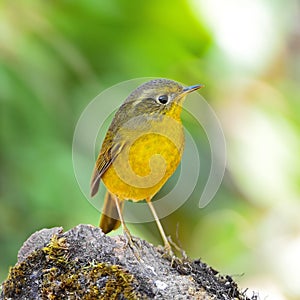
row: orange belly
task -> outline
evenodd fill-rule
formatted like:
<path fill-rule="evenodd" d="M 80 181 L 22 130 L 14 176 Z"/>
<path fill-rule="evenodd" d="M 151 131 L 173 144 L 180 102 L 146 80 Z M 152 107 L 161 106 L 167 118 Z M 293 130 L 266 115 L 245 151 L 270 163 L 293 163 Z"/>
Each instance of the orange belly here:
<path fill-rule="evenodd" d="M 114 161 L 102 176 L 103 181 L 109 191 L 120 199 L 125 200 L 130 199 L 134 201 L 138 201 L 148 198 L 152 198 L 160 189 L 168 179 L 175 171 L 181 159 L 184 143 L 184 138 L 182 130 L 176 132 L 175 137 L 173 141 L 165 135 L 157 133 L 150 133 L 142 135 L 129 145 L 125 145 Z"/>

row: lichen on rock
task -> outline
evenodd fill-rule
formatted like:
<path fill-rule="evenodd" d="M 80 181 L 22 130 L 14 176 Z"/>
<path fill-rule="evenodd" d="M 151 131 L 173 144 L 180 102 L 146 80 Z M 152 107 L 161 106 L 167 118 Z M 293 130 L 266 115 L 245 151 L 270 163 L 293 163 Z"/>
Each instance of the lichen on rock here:
<path fill-rule="evenodd" d="M 157 248 L 142 240 L 134 237 L 135 245 L 134 249 L 128 246 L 126 240 L 123 236 L 109 237 L 102 233 L 101 229 L 88 225 L 79 225 L 64 233 L 61 228 L 44 229 L 34 234 L 25 242 L 18 255 L 18 263 L 11 268 L 7 279 L 2 285 L 1 299 L 143 299 L 237 299 L 248 300 L 246 296 L 240 292 L 236 283 L 228 276 L 222 276 L 216 271 L 199 260 L 194 261 L 187 259 L 171 258 L 163 255 L 163 248 Z M 252 299 L 256 299 L 254 295 Z"/>

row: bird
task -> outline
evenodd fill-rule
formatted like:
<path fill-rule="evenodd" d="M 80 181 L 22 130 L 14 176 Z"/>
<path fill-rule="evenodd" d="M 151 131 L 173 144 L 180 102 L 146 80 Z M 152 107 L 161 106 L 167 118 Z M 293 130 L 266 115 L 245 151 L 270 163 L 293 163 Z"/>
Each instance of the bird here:
<path fill-rule="evenodd" d="M 171 251 L 171 246 L 162 226 L 151 200 L 175 171 L 180 163 L 184 148 L 184 134 L 182 122 L 180 117 L 184 100 L 188 94 L 205 86 L 200 84 L 185 87 L 181 84 L 173 80 L 162 78 L 158 78 L 144 83 L 133 90 L 116 112 L 103 141 L 91 178 L 91 197 L 96 196 L 101 179 L 107 190 L 105 197 L 99 226 L 105 234 L 122 226 L 124 232 L 130 241 L 132 240 L 130 232 L 125 223 L 122 212 L 125 200 L 131 200 L 135 202 L 145 200 L 148 204 L 159 229 L 166 250 Z"/>

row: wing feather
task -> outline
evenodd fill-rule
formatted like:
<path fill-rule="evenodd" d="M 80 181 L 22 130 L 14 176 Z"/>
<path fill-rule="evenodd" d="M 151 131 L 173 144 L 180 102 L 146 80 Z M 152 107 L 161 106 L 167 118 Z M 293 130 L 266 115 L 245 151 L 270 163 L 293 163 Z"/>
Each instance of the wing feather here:
<path fill-rule="evenodd" d="M 112 139 L 107 135 L 102 145 L 102 147 L 97 159 L 94 169 L 91 182 L 91 194 L 92 198 L 98 191 L 100 182 L 102 176 L 113 162 L 121 151 L 123 147 L 124 143 L 116 143 L 118 144 L 113 143 Z"/>

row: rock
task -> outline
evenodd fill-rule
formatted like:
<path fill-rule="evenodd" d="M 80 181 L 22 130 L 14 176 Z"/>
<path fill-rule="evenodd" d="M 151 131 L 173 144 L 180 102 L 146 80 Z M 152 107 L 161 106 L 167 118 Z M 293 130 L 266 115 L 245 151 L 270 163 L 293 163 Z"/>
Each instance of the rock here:
<path fill-rule="evenodd" d="M 194 261 L 187 259 L 172 258 L 163 252 L 162 247 L 156 247 L 138 238 L 134 238 L 134 249 L 129 246 L 124 236 L 107 237 L 99 228 L 88 225 L 79 225 L 63 234 L 62 228 L 44 229 L 35 233 L 27 240 L 19 251 L 17 264 L 11 268 L 7 279 L 2 285 L 1 299 L 131 299 L 249 299 L 238 288 L 237 284 L 228 276 L 224 277 L 207 265 L 199 260 Z M 251 299 L 258 299 L 254 295 Z"/>

